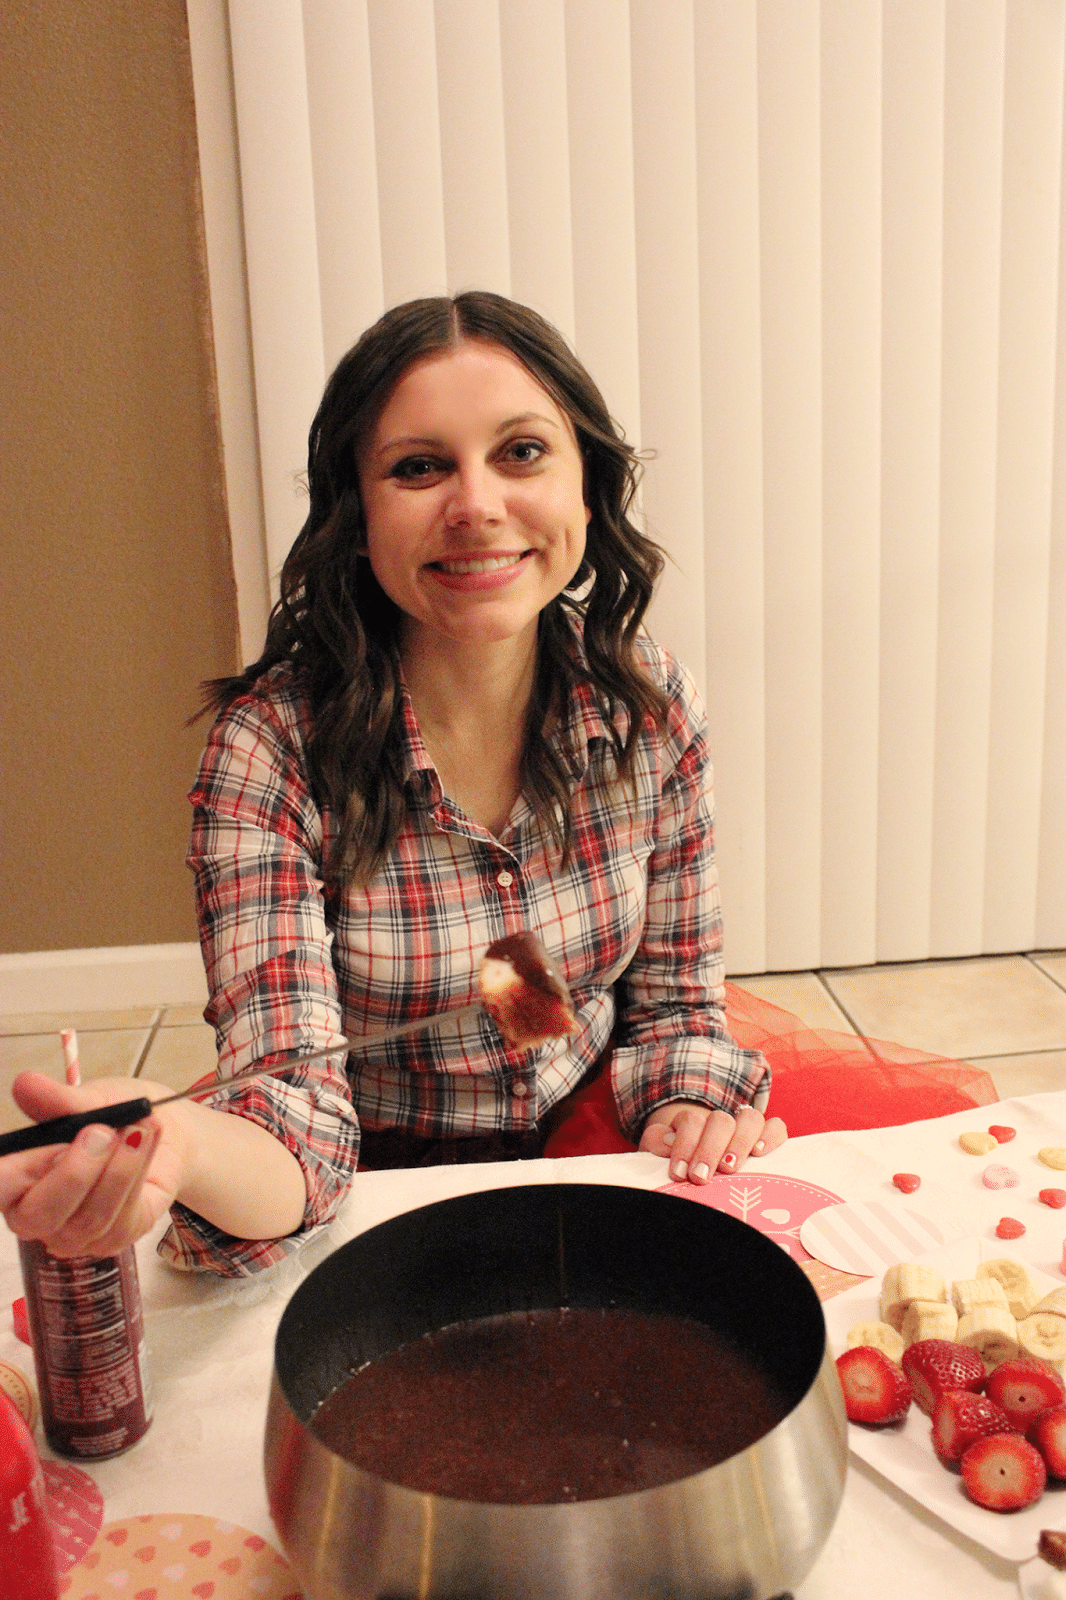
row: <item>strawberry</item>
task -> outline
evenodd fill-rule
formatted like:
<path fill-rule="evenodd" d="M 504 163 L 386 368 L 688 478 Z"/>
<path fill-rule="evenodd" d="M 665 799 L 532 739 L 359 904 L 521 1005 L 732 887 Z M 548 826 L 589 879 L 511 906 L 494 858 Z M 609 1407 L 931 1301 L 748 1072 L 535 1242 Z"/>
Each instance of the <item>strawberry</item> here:
<path fill-rule="evenodd" d="M 1020 1238 L 1027 1231 L 1025 1226 L 1020 1220 L 1006 1216 L 1000 1219 L 995 1229 L 996 1235 L 1001 1238 L 1008 1239 Z"/>
<path fill-rule="evenodd" d="M 967 1391 L 954 1390 L 939 1394 L 933 1413 L 932 1440 L 938 1459 L 945 1465 L 955 1465 L 972 1443 L 985 1436 L 1014 1431 L 1004 1411 L 986 1396 Z"/>
<path fill-rule="evenodd" d="M 900 1369 L 880 1350 L 871 1346 L 854 1346 L 838 1358 L 836 1365 L 844 1397 L 847 1416 L 851 1421 L 879 1425 L 897 1423 L 907 1415 L 912 1397 L 910 1384 Z"/>
<path fill-rule="evenodd" d="M 1038 1554 L 1051 1565 L 1059 1570 L 1066 1570 L 1066 1533 L 1058 1530 L 1047 1529 L 1040 1532 L 1038 1544 Z"/>
<path fill-rule="evenodd" d="M 964 1487 L 969 1498 L 979 1505 L 995 1511 L 1012 1511 L 1026 1507 L 1038 1500 L 1046 1485 L 1047 1471 L 1040 1453 L 1017 1433 L 1005 1433 L 982 1438 L 968 1448 L 962 1456 L 960 1465 Z"/>
<path fill-rule="evenodd" d="M 1044 1460 L 1049 1474 L 1055 1478 L 1066 1479 L 1066 1403 L 1045 1412 L 1029 1425 L 1026 1435 L 1030 1442 L 1038 1449 Z"/>
<path fill-rule="evenodd" d="M 1000 1143 L 1004 1143 L 1013 1140 L 1016 1136 L 1017 1130 L 1007 1125 L 991 1125 L 987 1131 Z"/>
<path fill-rule="evenodd" d="M 974 1392 L 984 1387 L 986 1372 L 983 1361 L 976 1351 L 946 1340 L 928 1339 L 911 1344 L 903 1353 L 902 1366 L 911 1383 L 915 1401 L 926 1414 L 932 1416 L 938 1395 L 949 1390 L 964 1390 Z"/>
<path fill-rule="evenodd" d="M 1066 1385 L 1059 1373 L 1049 1365 L 1035 1358 L 1018 1358 L 1003 1361 L 992 1372 L 985 1387 L 986 1394 L 1005 1412 L 1012 1426 L 1023 1432 L 1043 1413 L 1066 1403 Z"/>
<path fill-rule="evenodd" d="M 1054 1209 L 1060 1209 L 1066 1206 L 1066 1190 L 1055 1188 L 1049 1188 L 1039 1191 L 1039 1198 L 1042 1203 Z"/>
<path fill-rule="evenodd" d="M 920 1186 L 921 1180 L 918 1175 L 910 1173 L 898 1173 L 893 1175 L 892 1182 L 903 1194 L 910 1194 L 916 1191 Z"/>

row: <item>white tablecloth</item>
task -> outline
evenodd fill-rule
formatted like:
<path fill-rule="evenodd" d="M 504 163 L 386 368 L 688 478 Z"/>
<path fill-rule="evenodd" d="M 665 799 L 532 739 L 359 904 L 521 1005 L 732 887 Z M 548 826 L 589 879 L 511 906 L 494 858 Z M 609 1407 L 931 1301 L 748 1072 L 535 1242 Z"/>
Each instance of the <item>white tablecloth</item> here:
<path fill-rule="evenodd" d="M 630 1155 L 360 1174 L 337 1220 L 284 1265 L 250 1280 L 231 1281 L 175 1273 L 158 1261 L 150 1238 L 138 1250 L 155 1400 L 155 1421 L 144 1439 L 123 1457 L 86 1467 L 104 1495 L 106 1521 L 149 1512 L 196 1512 L 228 1520 L 278 1543 L 267 1512 L 260 1455 L 276 1325 L 293 1290 L 317 1262 L 349 1238 L 411 1207 L 482 1188 L 542 1182 L 600 1182 L 654 1189 L 669 1180 L 665 1162 L 655 1156 Z M 1005 1211 L 1026 1221 L 1027 1236 L 1010 1247 L 1041 1270 L 1060 1277 L 1066 1214 L 1038 1204 L 1035 1191 L 1066 1180 L 1033 1161 L 1037 1147 L 1066 1143 L 1066 1091 L 1003 1102 L 970 1113 L 886 1130 L 820 1135 L 794 1140 L 759 1163 L 761 1169 L 814 1182 L 849 1200 L 899 1198 L 890 1177 L 900 1169 L 920 1174 L 923 1185 L 912 1203 L 954 1233 L 962 1222 L 971 1233 L 987 1237 Z M 949 1595 L 975 1600 L 1036 1600 L 1066 1600 L 1066 1582 L 1041 1561 L 1019 1569 L 951 1531 L 869 1469 L 852 1459 L 843 1505 L 828 1544 L 795 1600 L 940 1600 Z M 1008 1161 L 1025 1173 L 1021 1189 L 994 1193 L 979 1182 L 984 1161 L 964 1154 L 956 1144 L 959 1131 L 987 1128 L 992 1121 L 1016 1127 L 1018 1139 L 986 1159 Z M 14 1239 L 0 1228 L 0 1304 L 6 1308 L 22 1292 Z M 31 1352 L 16 1339 L 5 1313 L 0 1330 L 0 1358 L 31 1371 Z M 42 1456 L 50 1453 L 38 1434 Z"/>

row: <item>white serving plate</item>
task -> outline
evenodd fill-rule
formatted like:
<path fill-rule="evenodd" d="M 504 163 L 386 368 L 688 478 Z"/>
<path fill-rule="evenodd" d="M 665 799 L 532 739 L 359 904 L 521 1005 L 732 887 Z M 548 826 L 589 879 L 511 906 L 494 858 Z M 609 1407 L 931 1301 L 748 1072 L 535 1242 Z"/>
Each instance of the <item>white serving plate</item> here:
<path fill-rule="evenodd" d="M 1041 1528 L 1066 1528 L 1066 1485 L 1051 1480 L 1041 1499 L 1027 1509 L 1011 1513 L 996 1513 L 974 1505 L 965 1495 L 960 1475 L 941 1466 L 931 1445 L 931 1420 L 914 1404 L 903 1424 L 881 1429 L 848 1423 L 849 1445 L 854 1454 L 940 1519 L 995 1554 L 1017 1562 L 1034 1557 Z M 939 1269 L 950 1287 L 951 1280 L 973 1277 L 980 1262 L 1006 1256 L 1023 1262 L 1044 1294 L 1063 1284 L 1032 1266 L 1006 1241 L 966 1238 L 915 1259 Z M 878 1319 L 880 1278 L 872 1278 L 827 1301 L 823 1307 L 833 1354 L 838 1357 L 847 1347 L 847 1331 L 855 1322 Z"/>

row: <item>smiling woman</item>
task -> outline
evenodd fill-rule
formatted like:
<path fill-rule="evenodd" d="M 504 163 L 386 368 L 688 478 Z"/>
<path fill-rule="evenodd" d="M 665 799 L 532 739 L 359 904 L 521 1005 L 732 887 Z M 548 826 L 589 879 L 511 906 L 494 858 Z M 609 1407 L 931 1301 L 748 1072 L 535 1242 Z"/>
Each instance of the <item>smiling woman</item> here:
<path fill-rule="evenodd" d="M 534 1157 L 574 1114 L 577 1092 L 594 1081 L 608 1092 L 617 1139 L 668 1157 L 674 1181 L 702 1183 L 783 1141 L 784 1123 L 763 1117 L 769 1075 L 762 1055 L 739 1047 L 727 1033 L 706 718 L 690 676 L 640 628 L 663 557 L 629 518 L 638 465 L 593 383 L 559 334 L 532 311 L 486 292 L 400 305 L 369 329 L 332 374 L 309 435 L 310 514 L 285 563 L 263 655 L 242 674 L 211 686 L 218 714 L 195 783 L 191 863 L 222 1078 L 291 1057 L 292 1075 L 235 1085 L 221 1110 L 160 1107 L 158 1150 L 98 1152 L 107 1207 L 93 1201 L 94 1170 L 77 1142 L 39 1188 L 65 1183 L 63 1207 L 140 1227 L 165 1194 L 176 1202 L 163 1253 L 181 1265 L 242 1273 L 270 1263 L 333 1214 L 357 1167 Z M 528 930 L 537 935 L 574 999 L 574 1031 L 528 1050 L 513 1049 L 487 1015 L 447 1022 L 476 995 L 478 965 L 488 946 Z M 360 1037 L 425 1018 L 431 1031 L 360 1049 Z M 51 1214 L 32 1190 L 17 1201 L 19 1221 Z M 87 1224 L 62 1236 L 84 1247 Z"/>

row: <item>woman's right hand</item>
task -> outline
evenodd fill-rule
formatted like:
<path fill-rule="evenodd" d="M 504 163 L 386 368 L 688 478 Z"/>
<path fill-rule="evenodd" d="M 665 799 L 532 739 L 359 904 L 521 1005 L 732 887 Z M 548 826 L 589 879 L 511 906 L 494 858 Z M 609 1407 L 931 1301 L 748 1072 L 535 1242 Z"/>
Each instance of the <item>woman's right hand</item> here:
<path fill-rule="evenodd" d="M 186 1143 L 182 1120 L 168 1115 L 168 1109 L 119 1131 L 96 1123 L 82 1129 L 70 1145 L 49 1146 L 0 1158 L 0 1211 L 18 1238 L 39 1240 L 58 1257 L 114 1255 L 150 1230 L 177 1196 L 186 1159 Z M 73 1088 L 34 1071 L 16 1077 L 12 1091 L 18 1107 L 35 1121 L 124 1101 L 137 1092 L 154 1099 L 168 1092 L 163 1086 L 125 1078 L 101 1079 Z"/>

